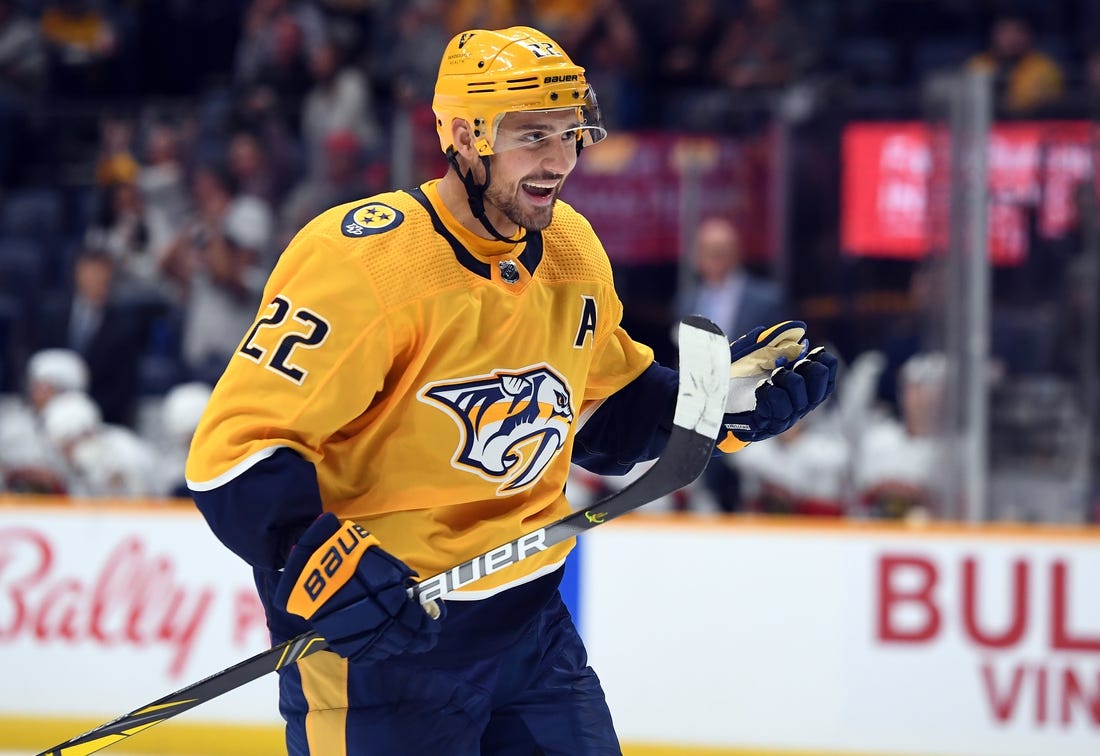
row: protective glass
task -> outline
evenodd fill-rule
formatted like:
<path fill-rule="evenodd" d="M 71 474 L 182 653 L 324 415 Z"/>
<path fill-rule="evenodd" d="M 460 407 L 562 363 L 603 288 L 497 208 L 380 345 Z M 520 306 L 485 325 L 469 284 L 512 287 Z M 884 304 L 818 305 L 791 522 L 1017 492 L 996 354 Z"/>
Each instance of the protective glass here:
<path fill-rule="evenodd" d="M 578 148 L 590 146 L 604 139 L 607 134 L 594 90 L 589 86 L 580 105 L 560 108 L 531 111 L 513 111 L 513 118 L 504 122 L 509 113 L 501 113 L 495 125 L 495 137 L 491 148 L 495 154 L 517 149 L 538 149 L 546 146 L 549 140 L 556 139 L 577 144 Z"/>

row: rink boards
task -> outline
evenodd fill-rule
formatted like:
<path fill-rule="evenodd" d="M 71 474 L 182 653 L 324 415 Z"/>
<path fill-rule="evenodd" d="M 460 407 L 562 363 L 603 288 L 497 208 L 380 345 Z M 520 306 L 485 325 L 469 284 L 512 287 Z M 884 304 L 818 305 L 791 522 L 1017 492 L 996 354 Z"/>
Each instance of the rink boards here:
<path fill-rule="evenodd" d="M 902 526 L 651 514 L 624 518 L 584 535 L 566 587 L 629 756 L 745 754 L 959 756 L 1095 755 L 1100 746 L 1100 531 L 1084 529 Z M 0 748 L 39 751 L 266 649 L 267 635 L 248 569 L 215 540 L 189 505 L 92 505 L 0 503 L 0 649 L 5 683 L 0 688 Z M 280 738 L 272 674 L 111 748 L 198 754 L 279 753 Z"/>

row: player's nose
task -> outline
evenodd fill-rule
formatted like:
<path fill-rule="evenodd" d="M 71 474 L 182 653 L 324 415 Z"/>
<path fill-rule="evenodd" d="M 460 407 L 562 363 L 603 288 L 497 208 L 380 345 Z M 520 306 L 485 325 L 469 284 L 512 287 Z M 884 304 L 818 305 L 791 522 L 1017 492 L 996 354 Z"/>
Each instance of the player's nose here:
<path fill-rule="evenodd" d="M 575 144 L 572 140 L 556 139 L 550 139 L 551 145 L 543 154 L 542 168 L 547 171 L 564 176 L 571 171 L 576 162 L 577 157 Z"/>

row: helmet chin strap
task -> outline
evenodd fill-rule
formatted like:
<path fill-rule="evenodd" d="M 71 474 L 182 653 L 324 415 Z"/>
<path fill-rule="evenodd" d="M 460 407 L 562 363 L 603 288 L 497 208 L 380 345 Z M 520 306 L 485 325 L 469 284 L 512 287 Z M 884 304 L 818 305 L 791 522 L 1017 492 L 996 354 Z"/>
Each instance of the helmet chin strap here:
<path fill-rule="evenodd" d="M 484 183 L 479 185 L 474 178 L 472 168 L 464 174 L 459 165 L 457 153 L 452 147 L 446 152 L 446 157 L 465 187 L 470 208 L 474 216 L 483 226 L 492 237 L 500 241 L 514 244 L 526 240 L 526 229 L 523 236 L 518 240 L 507 237 L 500 233 L 491 223 L 486 215 L 484 205 L 484 196 L 491 179 L 490 170 L 490 161 L 488 156 L 480 156 L 486 175 Z"/>

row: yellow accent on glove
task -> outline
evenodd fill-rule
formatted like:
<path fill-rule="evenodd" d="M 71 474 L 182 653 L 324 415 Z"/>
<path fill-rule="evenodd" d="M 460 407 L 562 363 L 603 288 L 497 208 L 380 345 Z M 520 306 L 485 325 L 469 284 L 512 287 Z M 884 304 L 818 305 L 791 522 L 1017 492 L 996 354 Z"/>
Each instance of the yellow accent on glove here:
<path fill-rule="evenodd" d="M 739 451 L 747 446 L 750 442 L 740 440 L 735 436 L 733 432 L 729 430 L 724 430 L 725 437 L 718 441 L 717 448 L 724 453 L 733 453 Z"/>
<path fill-rule="evenodd" d="M 730 378 L 754 377 L 766 378 L 781 360 L 786 364 L 791 364 L 804 355 L 806 329 L 805 324 L 800 321 L 787 320 L 772 326 L 761 332 L 755 340 L 756 347 L 747 347 L 750 351 L 739 357 L 735 356 L 730 367 Z"/>
<path fill-rule="evenodd" d="M 756 408 L 756 389 L 769 378 L 778 367 L 792 365 L 805 354 L 809 343 L 805 341 L 806 325 L 801 321 L 787 320 L 767 328 L 759 327 L 740 337 L 731 343 L 730 381 L 725 410 L 727 414 L 750 412 Z"/>

